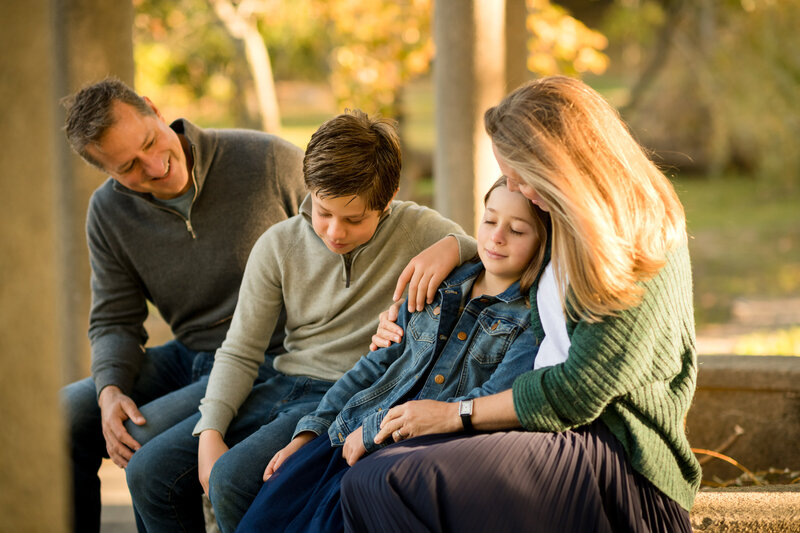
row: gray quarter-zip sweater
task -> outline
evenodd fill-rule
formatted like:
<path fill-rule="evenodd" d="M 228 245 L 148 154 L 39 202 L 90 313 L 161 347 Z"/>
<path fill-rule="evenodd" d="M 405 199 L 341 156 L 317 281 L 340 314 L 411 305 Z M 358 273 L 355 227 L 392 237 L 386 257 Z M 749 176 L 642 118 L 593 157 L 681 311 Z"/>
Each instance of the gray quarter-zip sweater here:
<path fill-rule="evenodd" d="M 256 131 L 202 129 L 181 118 L 170 126 L 189 140 L 194 161 L 192 176 L 196 191 L 187 219 L 177 211 L 153 201 L 151 195 L 131 191 L 110 178 L 92 194 L 87 217 L 87 239 L 90 253 L 92 300 L 89 329 L 92 351 L 92 372 L 98 394 L 106 385 L 116 385 L 129 394 L 138 373 L 147 337 L 143 324 L 148 313 L 147 300 L 152 302 L 170 326 L 175 338 L 194 351 L 214 351 L 224 340 L 237 300 L 239 287 L 250 250 L 258 237 L 273 224 L 296 214 L 305 192 L 302 175 L 303 150 L 279 138 Z"/>
<path fill-rule="evenodd" d="M 461 262 L 475 256 L 477 245 L 458 225 L 431 209 L 409 202 L 393 201 L 382 216 L 372 238 L 352 251 L 348 257 L 331 252 L 314 232 L 311 222 L 311 199 L 309 195 L 301 206 L 301 214 L 270 228 L 255 244 L 247 265 L 231 327 L 221 347 L 217 350 L 205 397 L 200 403 L 201 419 L 195 427 L 194 435 L 211 428 L 224 434 L 237 411 L 249 394 L 282 305 L 286 308 L 285 354 L 275 358 L 275 369 L 287 375 L 304 376 L 322 380 L 335 381 L 354 365 L 361 356 L 368 352 L 370 340 L 378 324 L 378 315 L 392 303 L 392 294 L 399 275 L 412 258 L 438 240 L 449 234 L 455 235 L 459 243 Z"/>

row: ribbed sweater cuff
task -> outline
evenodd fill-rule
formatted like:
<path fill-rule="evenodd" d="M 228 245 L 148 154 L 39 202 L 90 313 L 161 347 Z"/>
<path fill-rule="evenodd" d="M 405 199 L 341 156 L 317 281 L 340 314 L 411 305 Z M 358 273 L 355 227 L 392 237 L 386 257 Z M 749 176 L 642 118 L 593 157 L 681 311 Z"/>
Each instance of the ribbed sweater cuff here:
<path fill-rule="evenodd" d="M 512 388 L 513 401 L 516 414 L 523 427 L 528 430 L 535 431 L 545 431 L 560 432 L 568 428 L 560 423 L 558 414 L 545 399 L 542 387 L 543 371 L 538 370 L 527 372 L 519 376 L 514 382 Z"/>
<path fill-rule="evenodd" d="M 200 433 L 208 429 L 212 429 L 218 431 L 224 436 L 232 419 L 236 415 L 231 410 L 221 405 L 207 403 L 201 405 L 200 409 L 201 413 L 201 418 L 197 423 L 192 432 L 193 436 L 199 436 Z"/>

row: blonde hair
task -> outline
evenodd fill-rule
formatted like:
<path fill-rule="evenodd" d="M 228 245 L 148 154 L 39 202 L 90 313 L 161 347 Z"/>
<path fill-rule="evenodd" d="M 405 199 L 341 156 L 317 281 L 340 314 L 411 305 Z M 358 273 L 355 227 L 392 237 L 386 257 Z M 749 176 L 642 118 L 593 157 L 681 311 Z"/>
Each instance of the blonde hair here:
<path fill-rule="evenodd" d="M 616 111 L 595 91 L 579 80 L 561 76 L 533 80 L 514 91 L 484 114 L 485 125 L 500 158 L 534 189 L 549 208 L 552 226 L 552 260 L 557 281 L 566 297 L 563 304 L 571 315 L 593 322 L 640 303 L 643 292 L 639 282 L 653 277 L 665 263 L 667 251 L 686 239 L 685 218 L 683 208 L 671 184 L 634 139 Z"/>
<path fill-rule="evenodd" d="M 520 287 L 520 291 L 524 296 L 526 302 L 529 302 L 529 298 L 528 291 L 535 281 L 543 264 L 546 250 L 547 228 L 549 221 L 548 215 L 537 206 L 528 200 L 527 202 L 533 221 L 534 238 L 538 241 L 538 248 L 519 280 Z M 484 197 L 484 206 L 489 202 L 492 192 L 499 187 L 507 187 L 507 176 L 501 176 L 489 189 Z"/>

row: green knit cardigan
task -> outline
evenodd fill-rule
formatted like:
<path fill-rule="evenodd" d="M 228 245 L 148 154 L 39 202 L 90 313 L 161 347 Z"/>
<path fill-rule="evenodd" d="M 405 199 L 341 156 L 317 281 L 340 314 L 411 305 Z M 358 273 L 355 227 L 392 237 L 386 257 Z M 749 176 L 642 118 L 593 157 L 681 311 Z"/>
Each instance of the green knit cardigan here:
<path fill-rule="evenodd" d="M 646 477 L 656 487 L 687 510 L 691 509 L 701 478 L 701 468 L 690 448 L 684 429 L 684 421 L 695 390 L 697 367 L 692 297 L 692 282 L 688 247 L 685 243 L 669 253 L 666 265 L 651 279 L 642 283 L 645 293 L 640 304 L 597 323 L 567 320 L 567 330 L 571 343 L 567 360 L 561 364 L 528 372 L 518 377 L 513 385 L 513 396 L 516 413 L 524 428 L 533 431 L 561 432 L 590 423 L 599 418 L 621 442 L 634 469 Z M 532 327 L 539 343 L 544 336 L 536 302 L 538 279 L 530 291 Z"/>

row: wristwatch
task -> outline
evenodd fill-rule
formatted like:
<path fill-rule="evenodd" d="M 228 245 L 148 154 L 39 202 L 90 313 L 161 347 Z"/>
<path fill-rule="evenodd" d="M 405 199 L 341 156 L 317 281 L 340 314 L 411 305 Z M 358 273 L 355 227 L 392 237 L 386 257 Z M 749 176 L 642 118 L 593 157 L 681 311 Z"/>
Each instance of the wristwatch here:
<path fill-rule="evenodd" d="M 462 421 L 463 426 L 465 431 L 470 432 L 474 430 L 471 418 L 473 411 L 473 402 L 472 398 L 467 400 L 461 400 L 459 403 L 459 407 L 458 411 Z"/>

